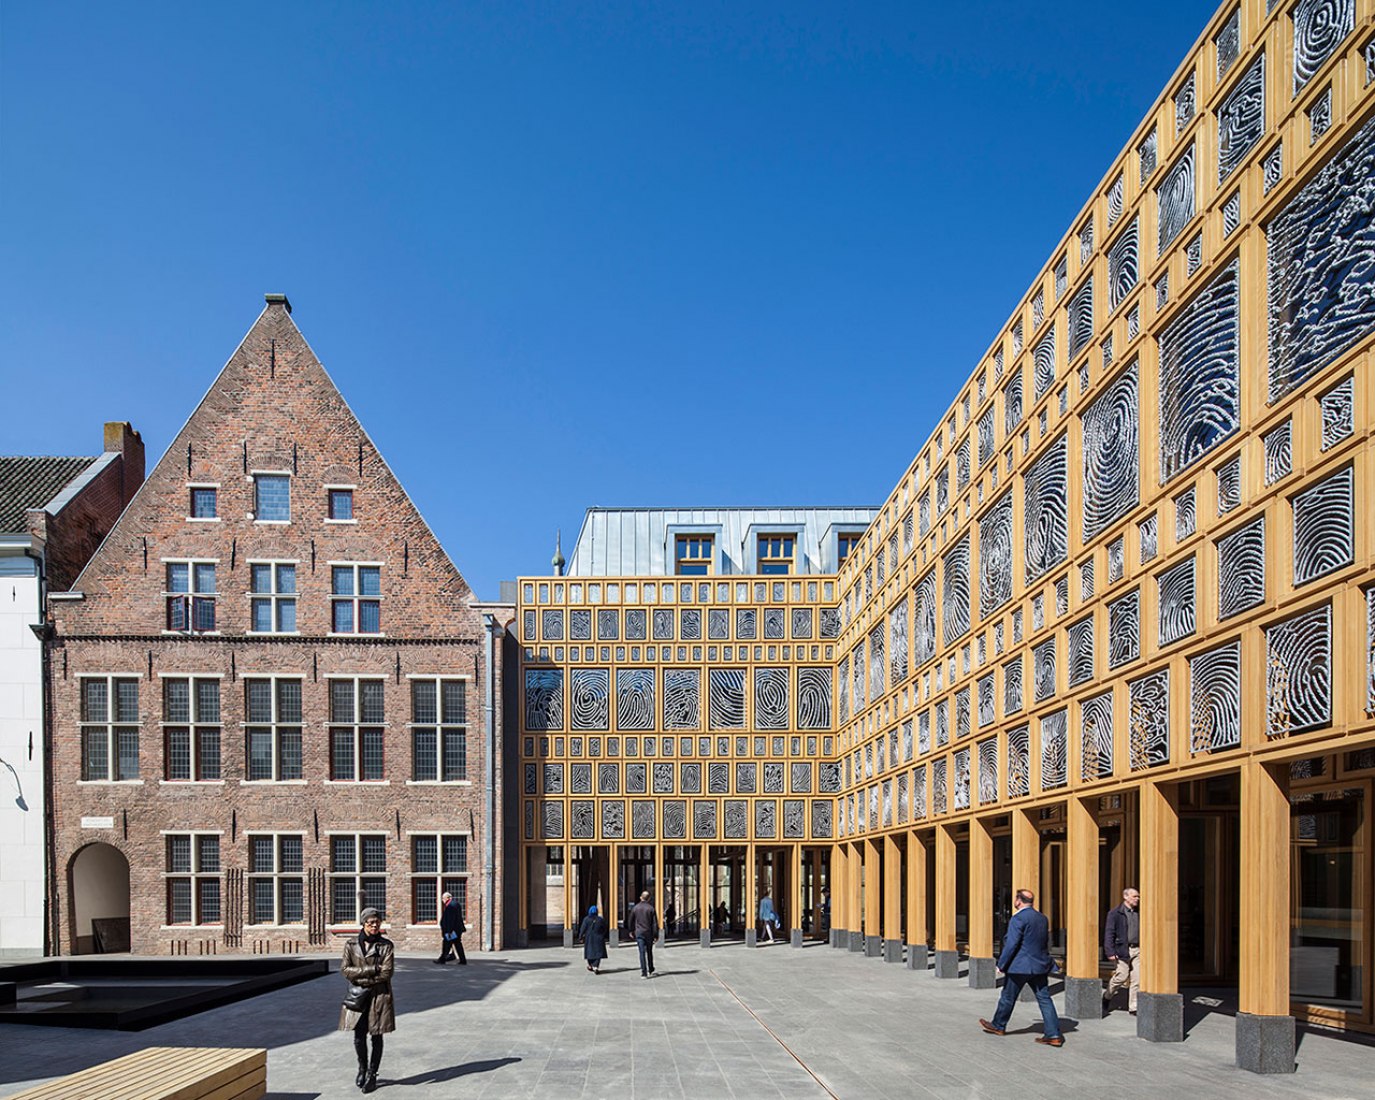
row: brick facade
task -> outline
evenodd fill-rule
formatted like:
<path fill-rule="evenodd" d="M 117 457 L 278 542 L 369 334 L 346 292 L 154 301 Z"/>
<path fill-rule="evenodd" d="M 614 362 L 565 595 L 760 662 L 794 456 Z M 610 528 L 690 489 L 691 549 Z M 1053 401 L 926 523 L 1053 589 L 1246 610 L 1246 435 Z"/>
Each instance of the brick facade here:
<path fill-rule="evenodd" d="M 64 953 L 91 949 L 90 918 L 118 908 L 78 855 L 95 842 L 111 845 L 129 860 L 131 949 L 147 954 L 324 949 L 355 929 L 362 888 L 384 897 L 391 935 L 401 949 L 433 949 L 438 942 L 427 892 L 440 889 L 415 836 L 466 837 L 467 869 L 443 877 L 466 882 L 468 918 L 477 934 L 485 907 L 484 688 L 489 673 L 500 693 L 500 644 L 490 673 L 486 666 L 483 617 L 465 583 L 296 328 L 285 300 L 274 296 L 75 584 L 72 597 L 56 601 L 52 668 L 57 896 L 53 901 L 54 929 Z M 463 714 L 452 697 L 444 722 L 466 731 L 466 766 L 459 780 L 456 751 L 432 765 L 439 778 L 413 772 L 413 727 L 413 687 L 427 677 L 441 694 L 446 683 L 463 683 Z M 137 715 L 118 715 L 111 699 L 103 779 L 83 780 L 83 731 L 96 738 L 98 710 L 82 708 L 86 680 L 110 676 L 137 683 Z M 208 762 L 218 730 L 219 777 L 186 780 L 184 745 L 196 740 L 169 679 L 203 680 L 209 697 L 201 717 Z M 176 833 L 217 835 L 219 868 L 205 876 L 213 920 L 195 923 L 200 900 L 191 894 L 192 923 L 182 921 L 188 893 Z M 269 562 L 294 567 L 295 632 L 255 632 L 254 589 L 289 585 Z M 299 872 L 294 839 L 277 879 L 255 879 L 249 838 L 266 834 L 299 836 Z M 269 523 L 255 513 L 255 472 L 282 478 L 289 487 L 288 520 Z M 338 834 L 367 834 L 367 876 L 334 877 L 348 867 Z M 347 575 L 360 604 L 344 603 L 348 623 L 333 619 L 335 567 L 365 562 Z M 121 731 L 137 728 L 137 778 L 118 767 Z M 352 519 L 329 519 L 329 486 L 352 489 Z M 215 488 L 215 516 L 191 519 L 193 486 Z M 249 780 L 249 718 L 256 744 L 274 779 Z M 334 740 L 358 747 L 338 759 L 355 778 L 331 778 Z M 273 920 L 256 921 L 254 899 L 275 898 Z M 374 763 L 381 743 L 381 779 L 361 780 L 366 761 Z M 344 734 L 343 717 L 358 717 L 360 729 Z M 334 691 L 356 712 L 330 707 Z M 494 871 L 497 897 L 501 890 L 499 854 Z M 417 736 L 431 762 L 427 732 Z"/>

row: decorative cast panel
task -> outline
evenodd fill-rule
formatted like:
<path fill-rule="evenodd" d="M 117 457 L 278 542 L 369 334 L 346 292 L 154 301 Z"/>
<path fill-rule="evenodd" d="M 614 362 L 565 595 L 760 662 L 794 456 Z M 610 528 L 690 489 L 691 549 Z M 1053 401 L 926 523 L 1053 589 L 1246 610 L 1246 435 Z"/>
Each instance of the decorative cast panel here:
<path fill-rule="evenodd" d="M 729 765 L 724 762 L 708 762 L 707 794 L 720 795 L 728 794 L 730 789 L 729 778 Z"/>
<path fill-rule="evenodd" d="M 617 727 L 621 730 L 649 730 L 655 727 L 655 678 L 653 670 L 619 668 L 616 673 L 617 695 Z"/>
<path fill-rule="evenodd" d="M 1331 720 L 1332 647 L 1332 615 L 1330 603 L 1266 628 L 1267 662 L 1267 736 L 1282 737 L 1329 725 Z"/>
<path fill-rule="evenodd" d="M 1010 375 L 1009 380 L 1004 389 L 1004 411 L 1005 433 L 1008 437 L 1014 434 L 1024 415 L 1023 400 L 1022 372 L 1020 368 Z M 920 533 L 925 535 L 925 528 Z"/>
<path fill-rule="evenodd" d="M 1068 667 L 1069 683 L 1071 687 L 1087 682 L 1093 678 L 1094 670 L 1094 621 L 1091 615 L 1069 626 L 1067 633 L 1068 651 Z"/>
<path fill-rule="evenodd" d="M 1008 798 L 1022 797 L 1030 793 L 1030 741 L 1029 726 L 1024 725 L 1008 731 L 1006 743 L 1006 789 Z"/>
<path fill-rule="evenodd" d="M 693 840 L 717 839 L 717 803 L 713 800 L 693 800 Z"/>
<path fill-rule="evenodd" d="M 1199 293 L 1161 334 L 1159 342 L 1160 370 L 1160 399 L 1159 403 L 1161 483 L 1165 484 L 1238 429 L 1240 409 L 1239 363 L 1238 263 L 1234 260 L 1212 283 Z"/>
<path fill-rule="evenodd" d="M 1022 657 L 1018 656 L 1003 666 L 1004 697 L 1003 712 L 1005 716 L 1020 711 L 1023 705 L 1023 676 Z"/>
<path fill-rule="evenodd" d="M 850 716 L 850 679 L 849 660 L 848 656 L 841 659 L 838 666 L 838 699 L 839 721 L 842 725 L 848 721 Z"/>
<path fill-rule="evenodd" d="M 1109 691 L 1085 700 L 1080 707 L 1081 729 L 1081 778 L 1087 782 L 1111 776 L 1113 772 L 1113 691 Z"/>
<path fill-rule="evenodd" d="M 685 608 L 680 610 L 680 639 L 686 641 L 700 641 L 702 637 L 702 624 L 701 609 L 693 608 Z"/>
<path fill-rule="evenodd" d="M 1300 586 L 1354 562 L 1354 476 L 1351 466 L 1342 470 L 1293 498 L 1294 534 L 1294 585 Z"/>
<path fill-rule="evenodd" d="M 564 765 L 556 763 L 545 763 L 544 768 L 544 793 L 551 795 L 563 794 L 564 790 Z"/>
<path fill-rule="evenodd" d="M 991 458 L 996 448 L 996 408 L 991 404 L 978 421 L 978 438 L 979 442 L 978 459 L 978 465 L 982 466 Z"/>
<path fill-rule="evenodd" d="M 812 825 L 812 839 L 830 839 L 833 834 L 833 805 L 831 801 L 826 799 L 813 799 L 811 803 Z"/>
<path fill-rule="evenodd" d="M 623 800 L 602 800 L 601 805 L 602 827 L 602 837 L 609 840 L 624 839 L 625 835 L 625 804 Z"/>
<path fill-rule="evenodd" d="M 1265 479 L 1267 485 L 1277 482 L 1292 472 L 1292 421 L 1287 420 L 1263 436 L 1263 445 L 1265 461 Z"/>
<path fill-rule="evenodd" d="M 655 806 L 654 801 L 646 800 L 634 800 L 631 805 L 632 823 L 632 838 L 638 840 L 654 840 L 656 835 Z"/>
<path fill-rule="evenodd" d="M 757 608 L 737 608 L 736 613 L 736 640 L 755 640 L 757 636 L 758 622 Z"/>
<path fill-rule="evenodd" d="M 937 645 L 937 608 L 935 571 L 932 570 L 919 580 L 915 588 L 913 618 L 913 654 L 916 667 L 920 667 L 935 657 Z"/>
<path fill-rule="evenodd" d="M 890 670 L 890 681 L 893 686 L 899 685 L 908 676 L 909 640 L 908 617 L 908 603 L 904 600 L 894 607 L 890 615 L 890 643 L 889 648 Z"/>
<path fill-rule="evenodd" d="M 625 616 L 626 638 L 630 641 L 646 641 L 647 621 L 647 615 L 645 609 L 641 608 L 626 609 Z"/>
<path fill-rule="evenodd" d="M 745 724 L 745 673 L 743 669 L 711 669 L 708 673 L 709 692 L 708 711 L 709 728 L 714 729 L 744 728 Z"/>
<path fill-rule="evenodd" d="M 835 639 L 840 636 L 841 628 L 841 620 L 840 609 L 836 607 L 825 607 L 820 609 L 819 620 L 819 630 L 821 639 Z"/>
<path fill-rule="evenodd" d="M 680 766 L 680 791 L 685 794 L 702 794 L 702 771 L 700 762 L 682 762 Z"/>
<path fill-rule="evenodd" d="M 1054 384 L 1056 376 L 1056 336 L 1054 324 L 1047 331 L 1045 336 L 1038 342 L 1033 352 L 1034 403 L 1040 400 Z"/>
<path fill-rule="evenodd" d="M 672 641 L 674 637 L 674 618 L 672 610 L 666 609 L 653 609 L 652 620 L 653 640 L 658 641 Z"/>
<path fill-rule="evenodd" d="M 629 763 L 625 764 L 626 778 L 625 788 L 627 794 L 637 794 L 642 795 L 648 793 L 648 784 L 647 765 L 642 762 L 637 763 Z"/>
<path fill-rule="evenodd" d="M 1047 790 L 1066 785 L 1068 774 L 1068 711 L 1062 709 L 1046 716 L 1040 720 L 1041 776 L 1041 790 Z"/>
<path fill-rule="evenodd" d="M 603 794 L 620 794 L 620 779 L 619 764 L 608 762 L 598 764 L 597 771 L 598 793 Z"/>
<path fill-rule="evenodd" d="M 1327 451 L 1354 433 L 1354 379 L 1348 378 L 1324 394 L 1320 399 L 1322 426 L 1322 450 Z"/>
<path fill-rule="evenodd" d="M 1056 669 L 1057 663 L 1056 640 L 1053 635 L 1033 649 L 1034 677 L 1034 700 L 1039 702 L 1052 697 L 1056 690 Z"/>
<path fill-rule="evenodd" d="M 933 814 L 939 815 L 946 813 L 948 804 L 947 793 L 947 773 L 948 763 L 946 758 L 942 757 L 931 762 L 932 783 L 931 802 Z"/>
<path fill-rule="evenodd" d="M 586 641 L 591 640 L 592 626 L 592 614 L 590 609 L 575 609 L 570 612 L 570 639 L 574 641 Z"/>
<path fill-rule="evenodd" d="M 912 785 L 913 820 L 924 820 L 928 815 L 927 764 L 921 764 L 914 770 Z"/>
<path fill-rule="evenodd" d="M 1013 587 L 1013 492 L 1008 491 L 984 513 L 978 522 L 980 593 L 980 615 L 986 617 L 1011 599 Z"/>
<path fill-rule="evenodd" d="M 805 835 L 805 801 L 800 799 L 784 799 L 783 804 L 783 834 L 785 839 L 803 839 Z"/>
<path fill-rule="evenodd" d="M 1184 83 L 1174 97 L 1176 128 L 1176 134 L 1182 133 L 1196 113 L 1196 89 L 1195 74 L 1191 71 Z"/>
<path fill-rule="evenodd" d="M 564 636 L 564 614 L 562 610 L 554 609 L 550 609 L 542 611 L 542 635 L 545 641 L 562 641 Z"/>
<path fill-rule="evenodd" d="M 797 728 L 805 730 L 812 729 L 829 729 L 831 725 L 831 705 L 832 671 L 829 667 L 821 668 L 804 668 L 798 669 Z"/>
<path fill-rule="evenodd" d="M 935 732 L 936 746 L 941 747 L 949 743 L 950 733 L 949 704 L 947 700 L 941 700 L 935 706 Z"/>
<path fill-rule="evenodd" d="M 1216 35 L 1214 40 L 1216 51 L 1218 80 L 1221 81 L 1240 55 L 1241 44 L 1240 39 L 1240 10 L 1233 12 L 1232 16 Z"/>
<path fill-rule="evenodd" d="M 593 784 L 592 765 L 588 763 L 580 763 L 576 762 L 569 765 L 569 792 L 574 795 L 591 795 L 593 791 Z M 546 793 L 560 793 L 548 786 L 549 774 L 549 767 L 562 769 L 562 765 L 554 764 L 546 764 Z"/>
<path fill-rule="evenodd" d="M 747 839 L 749 822 L 748 813 L 748 801 L 741 799 L 726 799 L 723 805 L 723 839 Z"/>
<path fill-rule="evenodd" d="M 1375 328 L 1375 297 L 1370 294 L 1371 268 L 1375 261 L 1375 121 L 1370 120 L 1298 191 L 1267 228 L 1270 356 L 1269 369 L 1269 401 L 1273 403 L 1356 344 Z M 1321 6 L 1316 2 L 1300 8 Z"/>
<path fill-rule="evenodd" d="M 1196 209 L 1195 190 L 1195 150 L 1191 144 L 1165 177 L 1156 191 L 1158 236 L 1158 255 L 1163 255 L 1166 249 L 1179 235 L 1194 215 Z"/>
<path fill-rule="evenodd" d="M 955 752 L 953 759 L 953 807 L 956 811 L 970 808 L 970 786 L 971 782 L 970 771 L 970 751 L 967 747 Z"/>
<path fill-rule="evenodd" d="M 1218 175 L 1219 182 L 1225 180 L 1240 164 L 1265 133 L 1265 59 L 1263 54 L 1258 57 L 1218 109 L 1219 170 Z"/>
<path fill-rule="evenodd" d="M 1083 414 L 1083 521 L 1085 542 L 1090 540 L 1136 506 L 1139 501 L 1139 461 L 1137 365 L 1132 363 Z"/>
<path fill-rule="evenodd" d="M 1109 620 L 1108 659 L 1110 668 L 1115 668 L 1135 660 L 1140 655 L 1140 590 L 1136 589 L 1109 604 Z"/>
<path fill-rule="evenodd" d="M 1107 193 L 1108 225 L 1110 229 L 1120 218 L 1124 209 L 1124 179 L 1120 173 L 1110 185 Z"/>
<path fill-rule="evenodd" d="M 769 794 L 784 794 L 784 765 L 779 762 L 767 762 L 763 765 L 764 793 Z"/>
<path fill-rule="evenodd" d="M 1355 26 L 1355 0 L 1300 0 L 1293 12 L 1293 51 L 1294 95 L 1298 94 L 1336 50 Z"/>
<path fill-rule="evenodd" d="M 558 669 L 527 669 L 525 675 L 525 728 L 531 731 L 554 731 L 563 729 L 563 671 Z"/>
<path fill-rule="evenodd" d="M 946 646 L 970 630 L 970 550 L 969 539 L 967 534 L 944 555 L 942 575 L 943 593 L 943 636 Z"/>
<path fill-rule="evenodd" d="M 980 728 L 993 724 L 996 719 L 996 698 L 995 673 L 991 672 L 978 680 L 977 688 L 978 708 L 978 724 Z"/>
<path fill-rule="evenodd" d="M 608 641 L 614 641 L 619 640 L 619 612 L 615 609 L 600 609 L 597 613 L 597 632 L 599 640 Z"/>
<path fill-rule="evenodd" d="M 687 838 L 686 809 L 686 800 L 670 800 L 663 803 L 663 835 L 665 840 L 683 840 Z"/>
<path fill-rule="evenodd" d="M 886 670 L 885 647 L 885 630 L 884 623 L 880 621 L 869 633 L 869 668 L 868 701 L 871 705 L 886 691 L 885 674 Z"/>
<path fill-rule="evenodd" d="M 759 729 L 786 729 L 790 727 L 789 670 L 785 667 L 761 667 L 754 668 L 754 726 Z"/>
<path fill-rule="evenodd" d="M 726 641 L 730 639 L 730 614 L 728 609 L 709 609 L 707 617 L 707 635 L 709 641 Z"/>
<path fill-rule="evenodd" d="M 764 639 L 769 640 L 783 640 L 785 636 L 785 612 L 783 608 L 764 608 Z"/>
<path fill-rule="evenodd" d="M 562 840 L 564 835 L 564 804 L 560 801 L 551 801 L 547 800 L 542 803 L 542 840 Z"/>
<path fill-rule="evenodd" d="M 1108 249 L 1108 288 L 1109 310 L 1114 310 L 1130 293 L 1139 282 L 1139 219 L 1133 219 Z"/>
<path fill-rule="evenodd" d="M 990 737 L 978 743 L 978 798 L 981 805 L 992 803 L 998 801 L 999 793 L 998 762 L 998 742 L 996 737 Z"/>
<path fill-rule="evenodd" d="M 1174 499 L 1175 513 L 1176 541 L 1181 542 L 1195 532 L 1197 519 L 1196 498 L 1194 488 L 1192 487 Z"/>
<path fill-rule="evenodd" d="M 925 755 L 931 749 L 931 710 L 926 710 L 919 714 L 917 724 L 917 755 Z"/>
<path fill-rule="evenodd" d="M 955 692 L 955 733 L 957 740 L 968 736 L 971 730 L 971 702 L 969 689 L 967 687 Z"/>
<path fill-rule="evenodd" d="M 698 729 L 701 723 L 700 711 L 701 675 L 699 669 L 666 669 L 664 673 L 663 725 L 666 730 Z"/>
<path fill-rule="evenodd" d="M 775 800 L 754 800 L 755 836 L 759 839 L 777 839 L 777 804 Z"/>
<path fill-rule="evenodd" d="M 1190 659 L 1190 753 L 1213 752 L 1237 746 L 1240 742 L 1241 719 L 1240 642 L 1233 642 Z"/>
<path fill-rule="evenodd" d="M 1025 477 L 1025 498 L 1024 517 L 1027 585 L 1032 584 L 1067 556 L 1068 531 L 1067 516 L 1067 438 L 1062 435 L 1029 468 Z"/>
<path fill-rule="evenodd" d="M 674 768 L 671 762 L 654 762 L 652 776 L 654 794 L 672 794 L 674 790 Z"/>
<path fill-rule="evenodd" d="M 809 794 L 812 790 L 812 768 L 809 762 L 793 762 L 790 766 L 790 788 L 792 793 Z"/>
<path fill-rule="evenodd" d="M 1129 686 L 1129 741 L 1130 767 L 1134 771 L 1168 763 L 1170 751 L 1169 738 L 1169 715 L 1170 711 L 1169 670 L 1164 669 L 1132 682 Z"/>
<path fill-rule="evenodd" d="M 1093 295 L 1093 280 L 1089 278 L 1070 300 L 1067 309 L 1068 346 L 1067 355 L 1071 362 L 1093 340 L 1094 326 Z"/>
<path fill-rule="evenodd" d="M 1217 474 L 1218 514 L 1225 514 L 1241 505 L 1241 482 L 1240 455 L 1219 467 Z"/>
<path fill-rule="evenodd" d="M 1222 620 L 1264 603 L 1266 586 L 1265 520 L 1262 514 L 1252 522 L 1217 540 L 1218 574 L 1218 597 L 1219 619 Z"/>
<path fill-rule="evenodd" d="M 1159 618 L 1159 646 L 1166 646 L 1191 635 L 1196 627 L 1195 576 L 1195 561 L 1192 557 L 1161 574 L 1157 577 Z"/>

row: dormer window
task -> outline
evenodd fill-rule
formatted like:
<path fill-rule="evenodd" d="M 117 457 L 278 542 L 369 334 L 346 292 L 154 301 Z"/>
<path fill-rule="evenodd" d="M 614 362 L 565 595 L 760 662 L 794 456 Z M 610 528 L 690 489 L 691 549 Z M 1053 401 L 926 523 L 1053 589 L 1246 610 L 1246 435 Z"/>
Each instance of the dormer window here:
<path fill-rule="evenodd" d="M 678 535 L 676 541 L 676 549 L 675 572 L 679 575 L 709 575 L 712 571 L 714 544 L 714 535 Z"/>
<path fill-rule="evenodd" d="M 763 534 L 758 537 L 758 571 L 762 574 L 787 574 L 793 571 L 795 536 L 788 534 Z"/>
<path fill-rule="evenodd" d="M 837 568 L 844 563 L 847 559 L 857 548 L 862 537 L 862 532 L 843 532 L 838 535 L 837 542 Z"/>

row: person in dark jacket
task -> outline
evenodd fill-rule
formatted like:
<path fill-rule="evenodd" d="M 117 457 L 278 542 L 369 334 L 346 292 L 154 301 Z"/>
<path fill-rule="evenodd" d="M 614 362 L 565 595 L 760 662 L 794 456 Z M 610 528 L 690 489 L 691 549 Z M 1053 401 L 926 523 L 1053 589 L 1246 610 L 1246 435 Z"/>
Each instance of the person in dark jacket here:
<path fill-rule="evenodd" d="M 659 933 L 659 923 L 657 913 L 650 900 L 650 892 L 644 891 L 640 896 L 640 900 L 632 909 L 627 920 L 627 929 L 636 940 L 639 948 L 639 959 L 643 978 L 648 978 L 655 973 L 653 954 L 653 948 Z"/>
<path fill-rule="evenodd" d="M 1044 1033 L 1035 1040 L 1039 1043 L 1059 1048 L 1064 1042 L 1058 1018 L 1047 984 L 1047 976 L 1056 966 L 1048 953 L 1048 923 L 1045 917 L 1034 908 L 1034 893 L 1020 888 L 1014 897 L 1014 914 L 1008 924 L 1003 950 L 996 965 L 1005 975 L 1004 984 L 993 1020 L 979 1019 L 980 1025 L 987 1033 L 1003 1036 L 1022 986 L 1029 985 L 1034 992 L 1043 1017 Z"/>
<path fill-rule="evenodd" d="M 442 965 L 447 963 L 452 953 L 456 952 L 457 961 L 462 965 L 466 965 L 467 961 L 461 937 L 465 929 L 465 914 L 461 903 L 447 892 L 442 895 L 443 906 L 440 923 L 442 938 L 442 946 L 441 955 L 435 962 Z"/>
<path fill-rule="evenodd" d="M 340 967 L 343 978 L 352 985 L 362 986 L 370 991 L 365 1007 L 358 1011 L 341 1006 L 339 1030 L 353 1031 L 358 1070 L 355 1083 L 366 1094 L 377 1089 L 377 1075 L 383 1052 L 383 1035 L 395 1030 L 394 1004 L 391 983 L 394 970 L 394 944 L 382 935 L 382 916 L 376 908 L 366 908 L 361 915 L 362 928 L 357 938 L 346 941 Z M 368 1057 L 368 1035 L 371 1035 L 371 1057 Z"/>
<path fill-rule="evenodd" d="M 608 936 L 608 929 L 606 920 L 598 914 L 597 906 L 593 905 L 581 923 L 578 932 L 578 937 L 582 941 L 587 969 L 595 974 L 599 974 L 601 961 L 607 958 L 606 944 Z"/>
<path fill-rule="evenodd" d="M 1123 904 L 1109 911 L 1105 922 L 1104 941 L 1104 952 L 1108 960 L 1116 963 L 1116 970 L 1110 979 L 1103 996 L 1105 1005 L 1124 984 L 1128 989 L 1128 1009 L 1131 1014 L 1136 1015 L 1139 983 L 1140 939 L 1139 915 L 1140 895 L 1135 887 L 1127 887 L 1123 893 Z"/>

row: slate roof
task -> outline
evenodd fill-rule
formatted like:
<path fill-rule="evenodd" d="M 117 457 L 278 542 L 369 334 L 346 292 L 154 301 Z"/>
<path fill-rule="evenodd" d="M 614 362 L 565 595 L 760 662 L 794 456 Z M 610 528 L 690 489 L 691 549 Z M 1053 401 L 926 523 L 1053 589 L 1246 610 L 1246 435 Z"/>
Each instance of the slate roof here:
<path fill-rule="evenodd" d="M 28 509 L 41 508 L 59 494 L 61 490 L 97 459 L 91 456 L 0 456 L 0 534 L 16 534 L 26 532 L 25 513 Z"/>

